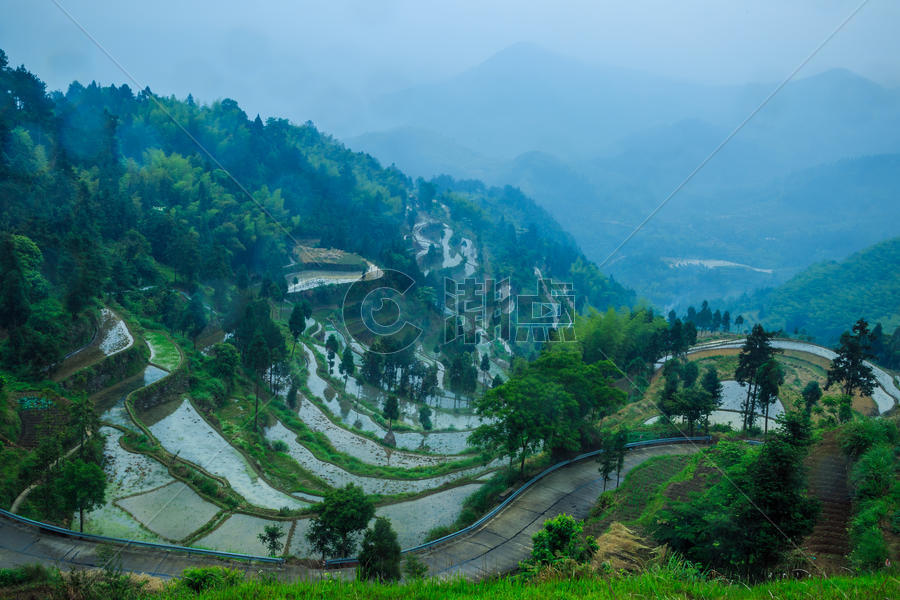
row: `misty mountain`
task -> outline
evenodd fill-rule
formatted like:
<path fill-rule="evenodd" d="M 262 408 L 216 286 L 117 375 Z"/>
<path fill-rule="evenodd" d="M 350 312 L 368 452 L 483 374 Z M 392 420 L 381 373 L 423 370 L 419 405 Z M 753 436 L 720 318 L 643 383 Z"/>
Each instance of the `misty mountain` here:
<path fill-rule="evenodd" d="M 585 64 L 529 44 L 517 44 L 445 82 L 387 95 L 374 103 L 372 113 L 385 128 L 349 139 L 347 143 L 423 178 L 445 173 L 464 178 L 480 178 L 492 185 L 516 185 L 539 202 L 575 236 L 589 258 L 600 263 L 775 87 L 775 83 L 732 86 L 713 86 L 674 81 L 644 73 Z M 698 295 L 727 296 L 782 282 L 815 260 L 835 259 L 900 232 L 897 220 L 890 220 L 900 187 L 889 166 L 900 151 L 900 94 L 845 70 L 833 70 L 791 82 L 737 135 L 605 269 L 658 304 L 666 306 L 694 300 Z M 667 267 L 669 258 L 724 260 L 749 265 L 772 273 L 741 269 L 724 278 L 720 270 L 689 271 Z M 850 210 L 849 206 L 862 203 L 866 210 Z"/>

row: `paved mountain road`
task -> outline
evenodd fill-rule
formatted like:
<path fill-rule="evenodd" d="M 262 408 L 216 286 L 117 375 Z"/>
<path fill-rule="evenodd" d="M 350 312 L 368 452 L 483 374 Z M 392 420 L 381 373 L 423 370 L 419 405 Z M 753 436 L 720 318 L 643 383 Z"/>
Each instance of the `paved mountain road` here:
<path fill-rule="evenodd" d="M 443 577 L 458 575 L 475 579 L 511 570 L 530 555 L 531 537 L 547 519 L 564 512 L 584 519 L 603 488 L 595 460 L 588 459 L 560 469 L 539 481 L 478 530 L 418 554 L 429 565 L 431 574 Z M 97 567 L 101 565 L 98 542 L 64 536 L 6 518 L 0 518 L 0 567 L 12 567 L 28 563 L 39 563 L 64 569 Z M 122 546 L 117 561 L 125 571 L 167 578 L 179 576 L 185 568 L 213 564 L 225 564 L 252 573 L 264 570 L 282 579 L 316 578 L 323 572 L 294 564 L 281 565 L 227 560 L 175 551 L 156 550 L 134 546 Z M 622 476 L 639 464 L 654 456 L 690 453 L 698 448 L 692 444 L 668 444 L 629 450 Z M 353 570 L 343 569 L 347 576 L 352 576 Z M 606 489 L 614 487 L 615 481 L 610 481 Z"/>

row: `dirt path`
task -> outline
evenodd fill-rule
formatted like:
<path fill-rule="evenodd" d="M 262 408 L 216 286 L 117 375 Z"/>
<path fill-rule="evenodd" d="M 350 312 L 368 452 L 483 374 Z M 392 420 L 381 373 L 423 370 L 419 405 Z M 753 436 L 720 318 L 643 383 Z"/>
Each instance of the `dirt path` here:
<path fill-rule="evenodd" d="M 823 440 L 812 448 L 806 462 L 808 470 L 809 493 L 822 503 L 821 513 L 813 531 L 803 544 L 804 550 L 814 557 L 817 565 L 828 573 L 844 572 L 849 566 L 846 556 L 850 549 L 847 531 L 848 521 L 852 511 L 850 493 L 847 482 L 848 472 L 848 462 L 837 443 L 835 431 L 831 431 L 824 436 Z"/>

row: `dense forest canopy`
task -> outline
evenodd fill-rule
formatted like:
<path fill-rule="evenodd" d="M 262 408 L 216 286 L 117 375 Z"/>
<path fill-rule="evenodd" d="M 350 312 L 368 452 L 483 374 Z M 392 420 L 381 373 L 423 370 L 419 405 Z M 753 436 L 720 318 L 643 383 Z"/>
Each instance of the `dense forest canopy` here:
<path fill-rule="evenodd" d="M 283 119 L 249 118 L 231 98 L 206 105 L 122 86 L 72 83 L 67 91 L 47 93 L 44 83 L 24 67 L 10 68 L 5 54 L 0 53 L 0 229 L 10 235 L 3 244 L 2 327 L 29 333 L 11 337 L 11 360 L 18 364 L 50 365 L 67 346 L 65 312 L 74 318 L 97 296 L 161 283 L 167 271 L 190 293 L 200 285 L 211 291 L 217 308 L 225 308 L 232 282 L 244 276 L 272 281 L 284 292 L 283 266 L 291 262 L 296 240 L 314 240 L 320 246 L 352 251 L 383 267 L 402 270 L 426 288 L 441 289 L 441 279 L 435 270 L 426 277 L 417 266 L 410 238 L 417 214 L 434 214 L 473 236 L 481 253 L 480 276 L 510 277 L 516 289 L 533 288 L 536 275 L 574 281 L 582 309 L 586 303 L 602 308 L 632 304 L 635 295 L 598 272 L 548 214 L 514 188 L 488 188 L 477 182 L 457 182 L 448 178 L 415 182 L 393 167 L 383 168 L 373 157 L 349 150 L 308 123 L 296 126 Z"/>

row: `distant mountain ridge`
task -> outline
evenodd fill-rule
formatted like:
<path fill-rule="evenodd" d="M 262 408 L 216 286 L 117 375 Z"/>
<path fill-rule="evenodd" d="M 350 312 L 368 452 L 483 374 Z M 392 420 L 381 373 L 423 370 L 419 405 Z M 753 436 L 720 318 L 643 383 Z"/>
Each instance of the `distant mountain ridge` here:
<path fill-rule="evenodd" d="M 576 238 L 588 258 L 599 262 L 773 90 L 775 83 L 720 87 L 675 81 L 645 73 L 591 65 L 527 44 L 517 44 L 460 74 L 439 83 L 389 95 L 374 103 L 373 115 L 385 128 L 348 139 L 348 143 L 426 179 L 441 173 L 519 187 L 544 206 Z M 900 154 L 900 90 L 888 89 L 846 70 L 836 69 L 790 82 L 606 268 L 615 276 L 660 306 L 680 306 L 699 297 L 733 296 L 783 282 L 813 261 L 839 258 L 900 232 L 900 220 L 895 218 L 900 182 L 884 165 Z M 768 279 L 741 272 L 724 276 L 721 270 L 692 271 L 662 268 L 662 256 L 745 263 L 775 271 Z M 866 210 L 852 211 L 851 203 L 865 204 Z"/>

